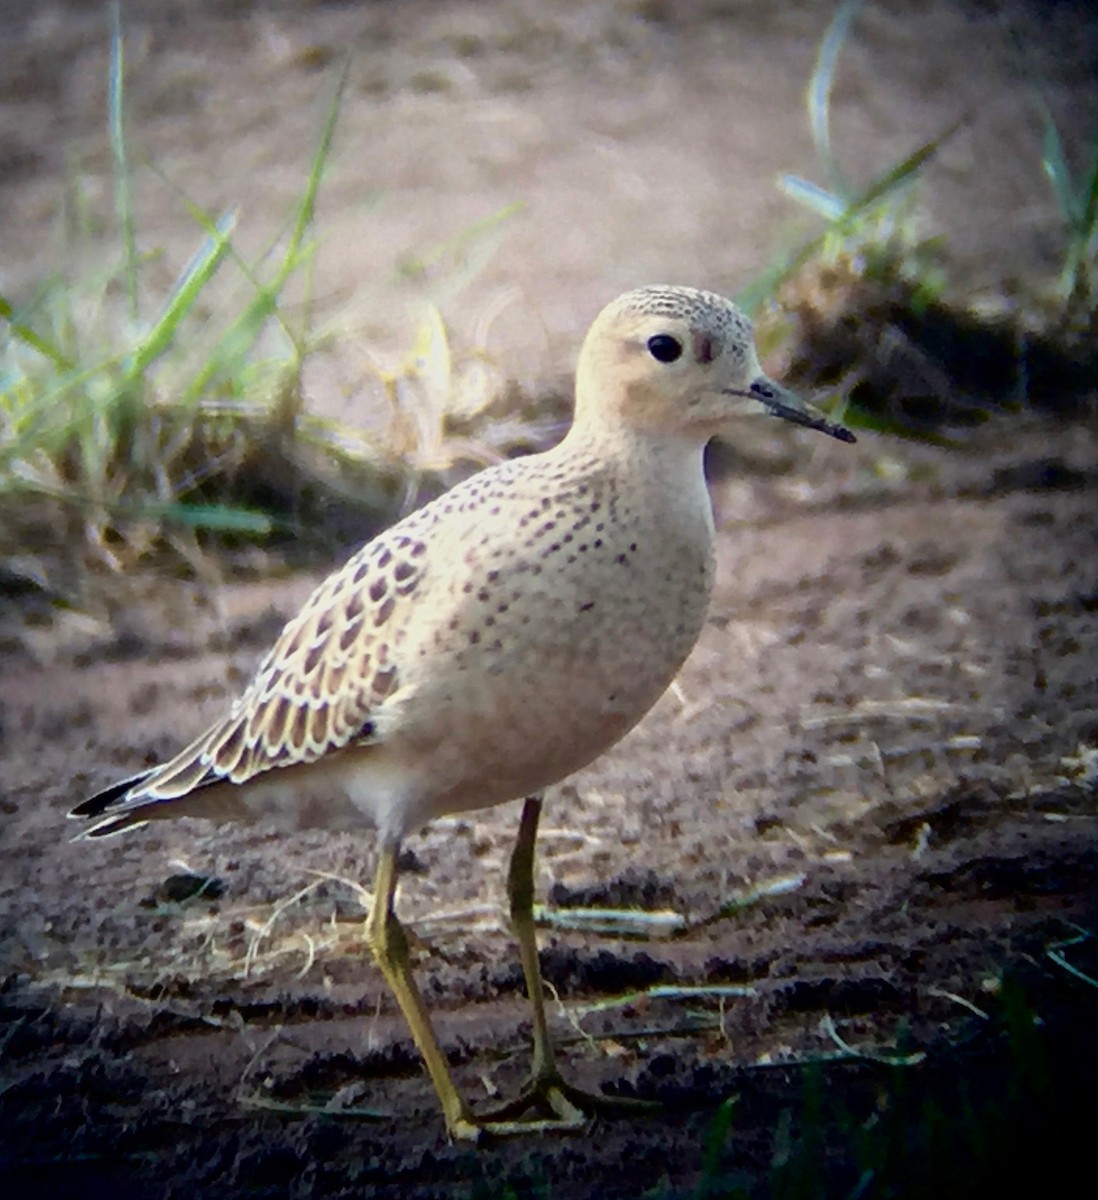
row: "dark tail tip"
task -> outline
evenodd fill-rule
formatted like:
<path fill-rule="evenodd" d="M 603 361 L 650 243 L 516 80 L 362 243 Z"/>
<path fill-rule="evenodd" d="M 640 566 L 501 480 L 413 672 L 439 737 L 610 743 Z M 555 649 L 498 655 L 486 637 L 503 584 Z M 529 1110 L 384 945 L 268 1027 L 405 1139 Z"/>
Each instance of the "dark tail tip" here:
<path fill-rule="evenodd" d="M 68 814 L 68 818 L 83 819 L 99 817 L 106 813 L 117 804 L 125 799 L 130 792 L 148 778 L 150 771 L 146 771 L 116 783 L 77 804 Z"/>

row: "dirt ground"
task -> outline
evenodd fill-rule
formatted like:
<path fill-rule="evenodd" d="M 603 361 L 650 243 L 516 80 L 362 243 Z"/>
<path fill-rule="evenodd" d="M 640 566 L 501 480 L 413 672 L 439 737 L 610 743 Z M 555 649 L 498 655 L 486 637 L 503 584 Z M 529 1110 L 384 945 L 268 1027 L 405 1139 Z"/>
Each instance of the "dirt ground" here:
<path fill-rule="evenodd" d="M 63 813 L 89 791 L 167 754 L 219 712 L 323 570 L 209 585 L 145 577 L 124 582 L 107 617 L 6 605 L 0 625 L 0 1184 L 10 1197 L 376 1197 L 1009 1194 L 1027 1184 L 1048 1191 L 1087 1152 L 1096 1054 L 1093 939 L 1065 945 L 1096 924 L 1098 728 L 1098 438 L 1095 426 L 1020 412 L 993 419 L 955 450 L 864 435 L 855 449 L 775 428 L 745 456 L 727 449 L 714 476 L 720 571 L 709 624 L 675 686 L 617 750 L 550 794 L 539 849 L 543 965 L 570 1077 L 663 1102 L 658 1116 L 600 1121 L 587 1136 L 452 1147 L 404 1026 L 360 938 L 373 857 L 371 836 L 303 834 L 295 842 L 189 822 L 73 847 Z M 407 344 L 415 298 L 436 287 L 458 339 L 489 323 L 492 352 L 534 385 L 566 372 L 587 320 L 623 286 L 665 279 L 733 290 L 757 270 L 789 212 L 772 185 L 778 171 L 814 172 L 801 97 L 830 5 L 418 3 L 214 5 L 130 4 L 132 137 L 210 208 L 244 202 L 259 240 L 278 224 L 304 172 L 333 54 L 350 45 L 356 58 L 321 226 L 331 231 L 317 266 L 333 311 L 349 311 L 379 353 Z M 1080 145 L 1094 89 L 1098 22 L 1085 6 L 870 5 L 857 22 L 836 95 L 839 150 L 864 177 L 969 111 L 973 117 L 927 175 L 922 209 L 928 231 L 942 231 L 967 288 L 1051 275 L 1059 248 L 1022 61 Z M 399 907 L 415 934 L 418 973 L 462 1086 L 477 1104 L 515 1092 L 527 1067 L 528 1011 L 502 909 L 504 865 L 518 816 L 514 805 L 435 824 L 409 843 Z M 65 174 L 75 162 L 105 213 L 101 12 L 60 6 L 0 6 L 7 33 L 0 51 L 4 291 L 16 292 L 45 268 Z M 518 199 L 527 205 L 459 296 L 447 294 L 445 271 L 400 272 L 405 259 Z M 143 229 L 181 263 L 194 235 L 147 179 Z M 569 909 L 640 909 L 664 921 L 655 932 L 564 928 Z M 318 371 L 316 403 L 346 412 L 356 401 L 349 360 Z M 203 894 L 185 898 L 188 873 L 207 881 Z"/>

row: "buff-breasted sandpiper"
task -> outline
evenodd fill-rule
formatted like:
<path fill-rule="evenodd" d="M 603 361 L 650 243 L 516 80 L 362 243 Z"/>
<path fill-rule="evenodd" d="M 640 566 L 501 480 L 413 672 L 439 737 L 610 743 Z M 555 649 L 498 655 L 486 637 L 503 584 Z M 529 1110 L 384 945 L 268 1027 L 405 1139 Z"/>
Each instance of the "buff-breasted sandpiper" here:
<path fill-rule="evenodd" d="M 533 921 L 533 859 L 542 790 L 597 758 L 639 721 L 665 690 L 694 646 L 705 618 L 714 573 L 713 516 L 702 467 L 704 445 L 743 411 L 767 412 L 852 442 L 852 434 L 818 417 L 761 372 L 749 319 L 721 295 L 658 285 L 627 292 L 597 316 L 578 357 L 573 428 L 555 449 L 488 468 L 376 537 L 319 586 L 284 630 L 229 713 L 171 760 L 85 799 L 70 815 L 96 820 L 81 836 L 94 839 L 161 818 L 265 819 L 289 828 L 368 822 L 378 829 L 379 853 L 366 938 L 420 1048 L 453 1138 L 582 1127 L 599 1100 L 563 1082 L 547 1027 Z M 532 1077 L 519 1102 L 489 1117 L 477 1117 L 457 1089 L 413 976 L 405 935 L 393 909 L 401 840 L 432 818 L 526 797 L 507 881 L 511 915 L 533 1012 L 534 1051 Z"/>

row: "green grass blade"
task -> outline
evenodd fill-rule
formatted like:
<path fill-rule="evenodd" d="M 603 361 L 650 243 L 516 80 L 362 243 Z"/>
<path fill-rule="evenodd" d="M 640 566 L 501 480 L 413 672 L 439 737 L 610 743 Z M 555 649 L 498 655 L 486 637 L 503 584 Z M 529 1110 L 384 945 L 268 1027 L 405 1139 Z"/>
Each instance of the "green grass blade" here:
<path fill-rule="evenodd" d="M 180 393 L 180 403 L 193 404 L 210 390 L 218 376 L 226 373 L 240 375 L 244 360 L 259 336 L 267 320 L 278 315 L 281 290 L 284 282 L 281 278 L 269 285 L 260 285 L 249 304 L 219 340 L 205 362 Z M 294 265 L 312 251 L 306 247 L 298 260 L 292 260 Z"/>
<path fill-rule="evenodd" d="M 841 196 L 807 180 L 795 175 L 785 174 L 779 177 L 778 185 L 780 190 L 792 199 L 830 222 L 840 220 L 846 211 L 848 202 Z"/>
<path fill-rule="evenodd" d="M 1098 135 L 1096 135 L 1092 148 L 1089 171 L 1080 190 L 1081 203 L 1078 233 L 1083 251 L 1093 259 L 1098 251 Z"/>
<path fill-rule="evenodd" d="M 136 245 L 136 227 L 133 209 L 132 183 L 129 170 L 124 130 L 123 96 L 124 88 L 124 50 L 121 21 L 120 4 L 116 0 L 111 9 L 111 37 L 108 91 L 108 117 L 111 149 L 114 168 L 115 202 L 123 239 L 126 290 L 131 320 L 137 321 L 139 314 L 138 281 L 138 259 Z"/>
<path fill-rule="evenodd" d="M 921 146 L 901 162 L 871 182 L 861 194 L 851 200 L 839 216 L 831 220 L 825 230 L 792 253 L 781 256 L 757 278 L 737 294 L 736 301 L 749 313 L 754 313 L 758 307 L 821 250 L 831 237 L 848 234 L 871 215 L 874 209 L 892 199 L 917 177 L 922 168 L 967 119 L 963 116 L 939 136 Z M 832 194 L 805 183 L 805 191 L 795 197 L 806 203 L 809 188 L 821 199 Z M 799 185 L 795 183 L 792 192 L 797 192 Z"/>
<path fill-rule="evenodd" d="M 807 93 L 807 102 L 810 125 L 815 146 L 834 192 L 847 197 L 849 191 L 831 145 L 830 132 L 830 102 L 837 60 L 854 18 L 861 5 L 861 0 L 844 0 L 836 12 L 822 41 Z"/>
<path fill-rule="evenodd" d="M 138 379 L 152 363 L 171 346 L 180 323 L 192 309 L 202 291 L 216 272 L 228 250 L 236 219 L 236 211 L 231 211 L 220 218 L 212 231 L 179 278 L 159 319 L 134 350 L 127 365 L 124 381 L 132 382 Z"/>
<path fill-rule="evenodd" d="M 921 146 L 904 160 L 876 179 L 850 205 L 842 220 L 844 224 L 856 222 L 871 208 L 880 202 L 891 197 L 914 179 L 925 165 L 940 149 L 967 121 L 967 116 L 962 116 L 944 131 L 940 136 Z"/>
<path fill-rule="evenodd" d="M 281 270 L 276 278 L 279 289 L 300 261 L 299 252 L 315 216 L 316 199 L 330 151 L 336 125 L 349 75 L 350 61 L 348 57 L 344 62 L 337 80 L 328 109 L 319 142 L 310 167 L 305 190 L 298 208 Z"/>
<path fill-rule="evenodd" d="M 261 537 L 268 536 L 282 525 L 268 514 L 256 510 L 239 508 L 223 505 L 210 505 L 188 504 L 184 502 L 168 502 L 162 504 L 144 503 L 138 506 L 137 511 L 144 516 L 156 517 L 166 522 L 196 530 L 220 533 L 233 533 Z"/>
<path fill-rule="evenodd" d="M 719 1106 L 704 1137 L 701 1171 L 701 1182 L 697 1195 L 702 1198 L 708 1198 L 716 1194 L 722 1156 L 725 1151 L 739 1099 L 739 1095 L 733 1095 L 726 1098 Z"/>
<path fill-rule="evenodd" d="M 154 163 L 149 165 L 164 184 L 176 193 L 192 218 L 210 238 L 217 238 L 224 218 L 216 219 Z M 265 287 L 256 270 L 237 250 L 233 241 L 229 239 L 226 243 L 226 254 L 257 294 Z M 293 328 L 284 318 L 279 308 L 273 314 L 288 339 L 296 344 L 298 339 Z M 259 256 L 258 261 L 262 262 L 285 237 L 289 221 L 276 234 L 268 247 Z"/>
<path fill-rule="evenodd" d="M 1064 154 L 1062 140 L 1050 109 L 1042 97 L 1038 96 L 1037 103 L 1042 116 L 1044 127 L 1042 141 L 1042 168 L 1050 184 L 1062 218 L 1073 230 L 1077 228 L 1079 217 L 1077 196 L 1071 173 Z"/>
<path fill-rule="evenodd" d="M 1069 240 L 1060 280 L 1060 289 L 1069 310 L 1078 305 L 1085 307 L 1092 303 L 1095 269 L 1098 264 L 1098 136 L 1092 147 L 1089 170 L 1073 194 L 1074 209 L 1069 234 Z"/>
<path fill-rule="evenodd" d="M 74 365 L 59 347 L 53 342 L 35 332 L 32 328 L 16 318 L 14 308 L 5 296 L 0 295 L 0 317 L 7 323 L 12 336 L 50 361 L 58 371 L 66 372 L 73 369 Z"/>
<path fill-rule="evenodd" d="M 513 202 L 462 229 L 454 236 L 432 246 L 413 257 L 405 259 L 401 265 L 402 274 L 419 277 L 443 259 L 458 255 L 488 234 L 493 232 L 525 209 L 524 202 Z"/>
<path fill-rule="evenodd" d="M 1096 135 L 1092 148 L 1089 172 L 1080 191 L 1082 202 L 1080 213 L 1080 234 L 1091 243 L 1098 234 L 1098 135 Z"/>
<path fill-rule="evenodd" d="M 194 402 L 210 389 L 213 382 L 228 364 L 240 361 L 254 343 L 268 319 L 278 314 L 281 294 L 289 277 L 312 257 L 313 248 L 305 242 L 315 214 L 316 199 L 329 154 L 349 72 L 349 62 L 345 62 L 338 79 L 326 116 L 320 140 L 312 161 L 304 192 L 297 206 L 286 248 L 272 280 L 267 284 L 255 284 L 254 298 L 218 342 L 204 364 L 183 391 L 183 402 Z M 300 356 L 298 339 L 291 336 L 296 352 Z"/>

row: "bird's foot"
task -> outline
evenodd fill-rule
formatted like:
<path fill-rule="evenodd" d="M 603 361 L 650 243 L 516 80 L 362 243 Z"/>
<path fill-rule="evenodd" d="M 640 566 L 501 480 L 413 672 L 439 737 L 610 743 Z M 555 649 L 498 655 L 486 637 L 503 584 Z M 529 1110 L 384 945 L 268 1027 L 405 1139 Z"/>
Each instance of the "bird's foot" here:
<path fill-rule="evenodd" d="M 463 1120 L 449 1130 L 454 1140 L 474 1140 L 480 1137 L 508 1137 L 547 1133 L 582 1133 L 588 1129 L 596 1117 L 604 1115 L 646 1115 L 659 1110 L 660 1106 L 657 1102 L 586 1091 L 564 1081 L 557 1072 L 551 1071 L 532 1077 L 516 1099 L 469 1120 Z"/>

